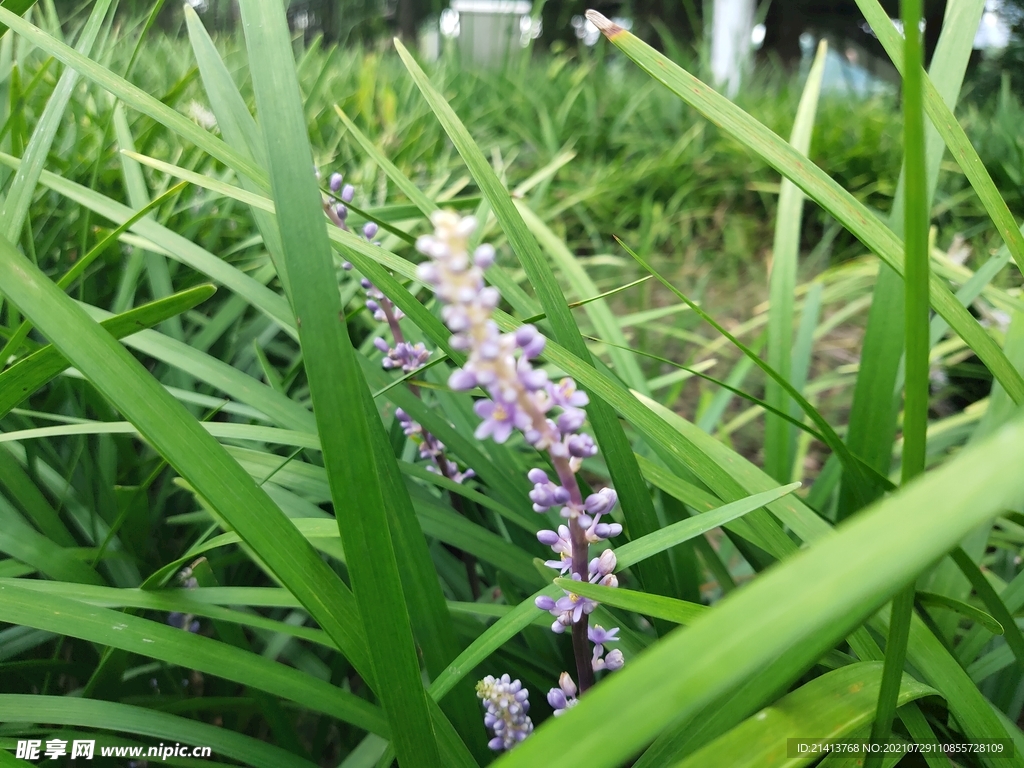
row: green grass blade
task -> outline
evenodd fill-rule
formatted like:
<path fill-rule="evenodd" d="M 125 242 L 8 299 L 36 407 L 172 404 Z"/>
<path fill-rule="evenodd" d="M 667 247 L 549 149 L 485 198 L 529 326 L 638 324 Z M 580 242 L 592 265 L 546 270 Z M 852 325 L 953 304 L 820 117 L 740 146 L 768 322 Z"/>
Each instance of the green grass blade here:
<path fill-rule="evenodd" d="M 175 259 L 244 297 L 253 306 L 280 324 L 285 331 L 294 334 L 294 320 L 287 303 L 282 297 L 239 270 L 178 234 L 150 219 L 142 218 L 130 227 L 131 231 L 151 242 Z M 119 225 L 132 219 L 136 212 L 106 196 L 47 171 L 42 171 L 41 183 L 73 201 L 82 205 Z M 14 168 L 20 167 L 20 159 L 0 153 L 0 162 Z"/>
<path fill-rule="evenodd" d="M 13 502 L 20 507 L 38 530 L 52 542 L 63 547 L 75 547 L 76 542 L 58 515 L 30 477 L 7 449 L 0 449 L 0 484 Z"/>
<path fill-rule="evenodd" d="M 902 0 L 901 9 L 905 33 L 905 60 L 911 65 L 906 68 L 902 91 L 904 124 L 904 232 L 905 252 L 904 295 L 905 316 L 904 321 L 906 373 L 903 428 L 904 440 L 901 481 L 904 486 L 923 473 L 925 468 L 930 387 L 929 290 L 930 263 L 929 252 L 929 202 L 925 150 L 925 125 L 922 97 L 923 34 L 919 26 L 922 14 L 922 0 Z M 913 608 L 915 586 L 911 582 L 892 601 L 890 625 L 876 716 L 871 728 L 871 742 L 880 745 L 889 739 L 902 679 Z M 879 768 L 882 753 L 867 755 L 864 768 Z"/>
<path fill-rule="evenodd" d="M 953 561 L 970 582 L 978 596 L 996 621 L 1002 625 L 1005 638 L 1020 668 L 1024 669 L 1024 637 L 1011 612 L 977 565 L 963 549 L 958 547 L 951 554 Z"/>
<path fill-rule="evenodd" d="M 790 179 L 783 179 L 778 198 L 769 287 L 770 312 L 768 326 L 767 361 L 784 379 L 791 380 L 791 368 L 794 313 L 793 306 L 799 258 L 804 195 Z M 827 42 L 823 40 L 820 44 L 802 93 L 789 143 L 804 156 L 808 155 L 828 49 Z M 794 445 L 792 427 L 775 416 L 766 415 L 764 451 L 766 471 L 780 482 L 786 482 L 791 477 Z M 791 406 L 787 395 L 773 379 L 766 382 L 765 400 L 777 410 L 788 412 Z"/>
<path fill-rule="evenodd" d="M 657 553 L 716 528 L 773 502 L 791 493 L 800 487 L 800 483 L 793 483 L 724 505 L 713 510 L 668 526 L 615 549 L 619 568 L 625 568 L 648 559 Z"/>
<path fill-rule="evenodd" d="M 192 121 L 154 97 L 69 47 L 13 13 L 4 6 L 0 6 L 0 24 L 8 27 L 14 32 L 110 92 L 130 107 L 149 116 L 159 123 L 182 136 L 230 167 L 249 176 L 258 182 L 265 178 L 261 171 L 252 163 Z"/>
<path fill-rule="evenodd" d="M 437 205 L 432 201 L 380 150 L 373 143 L 352 121 L 339 106 L 335 104 L 334 109 L 339 118 L 360 147 L 387 175 L 419 210 L 424 216 L 429 217 L 432 212 L 438 209 Z"/>
<path fill-rule="evenodd" d="M 388 471 L 371 431 L 381 429 L 346 329 L 330 246 L 324 226 L 320 194 L 312 173 L 312 159 L 284 8 L 271 0 L 244 0 L 240 4 L 258 112 L 261 121 L 282 246 L 281 263 L 290 290 L 336 515 L 357 603 L 367 635 L 378 693 L 392 726 L 393 744 L 403 766 L 438 766 L 440 753 L 424 690 L 393 539 L 402 533 L 390 530 L 382 474 Z"/>
<path fill-rule="evenodd" d="M 945 608 L 973 621 L 989 632 L 996 635 L 1002 635 L 1004 632 L 1002 624 L 991 615 L 972 605 L 949 597 L 945 595 L 918 591 L 915 596 L 916 602 L 923 606 L 935 606 Z"/>
<path fill-rule="evenodd" d="M 904 270 L 902 241 L 864 206 L 819 168 L 809 163 L 785 141 L 723 97 L 628 32 L 615 25 L 596 12 L 588 12 L 588 17 L 619 48 L 645 71 L 750 149 L 803 190 L 805 194 L 827 210 L 874 253 L 902 276 Z M 1011 366 L 996 343 L 953 295 L 938 277 L 933 276 L 930 285 L 931 305 L 965 341 L 1003 384 L 1015 402 L 1024 403 L 1024 379 Z"/>
<path fill-rule="evenodd" d="M 195 743 L 211 747 L 215 754 L 229 757 L 256 768 L 311 768 L 314 764 L 274 745 L 219 727 L 170 714 L 114 702 L 67 697 L 3 694 L 0 698 L 0 719 L 7 723 L 51 723 L 57 725 L 87 727 L 148 736 L 172 742 Z"/>
<path fill-rule="evenodd" d="M 23 162 L 9 188 L 0 210 L 1 233 L 9 240 L 17 240 L 22 231 L 36 185 L 78 79 L 78 73 L 69 67 L 62 74 L 39 120 L 23 155 Z M 110 6 L 111 0 L 100 0 L 93 7 L 88 20 L 81 33 L 75 51 L 85 58 L 90 54 L 103 20 Z"/>
<path fill-rule="evenodd" d="M 603 587 L 595 584 L 585 583 L 559 578 L 554 581 L 558 586 L 584 596 L 593 598 L 603 604 L 671 622 L 677 624 L 688 625 L 711 609 L 704 605 L 628 589 Z"/>
<path fill-rule="evenodd" d="M 599 299 L 586 303 L 586 312 L 597 333 L 611 342 L 608 354 L 616 373 L 630 388 L 646 394 L 650 394 L 647 381 L 634 357 L 625 351 L 629 346 L 619 324 L 607 303 Z M 515 201 L 516 207 L 526 224 L 556 265 L 560 273 L 567 279 L 579 298 L 596 296 L 600 293 L 596 285 L 563 241 L 522 201 Z"/>
<path fill-rule="evenodd" d="M 671 283 L 657 272 L 641 257 L 620 240 L 617 241 L 644 269 L 650 273 L 723 336 L 744 353 L 747 359 L 760 368 L 789 395 L 818 428 L 827 444 L 839 457 L 848 477 L 860 479 L 862 496 L 867 494 L 870 487 L 876 483 L 874 476 L 853 456 L 836 432 L 824 418 L 791 383 L 759 358 L 755 352 L 741 342 Z"/>
<path fill-rule="evenodd" d="M 902 277 L 887 265 L 880 266 L 863 344 L 860 367 L 851 408 L 847 441 L 850 449 L 878 471 L 888 474 L 891 462 L 899 408 L 894 398 L 900 361 L 903 353 L 904 299 Z M 962 0 L 949 4 L 931 66 L 931 79 L 939 85 L 942 100 L 950 109 L 955 105 L 972 51 L 974 38 L 984 7 L 984 0 Z M 929 200 L 934 196 L 944 151 L 942 138 L 931 123 L 926 126 Z M 901 172 L 888 224 L 898 235 L 903 233 L 905 172 Z M 847 487 L 842 486 L 839 498 L 838 516 L 840 520 L 857 510 L 858 505 Z"/>
<path fill-rule="evenodd" d="M 289 667 L 210 639 L 166 625 L 109 609 L 87 606 L 70 599 L 5 583 L 0 588 L 0 614 L 5 622 L 52 631 L 135 653 L 256 687 L 384 736 L 389 734 L 387 723 L 380 709 L 353 694 Z"/>
<path fill-rule="evenodd" d="M 90 584 L 102 584 L 103 580 L 93 569 L 74 556 L 62 546 L 54 543 L 27 524 L 21 515 L 0 495 L 0 551 L 29 565 L 50 578 L 55 580 Z"/>
<path fill-rule="evenodd" d="M 65 289 L 72 285 L 98 257 L 104 253 L 125 232 L 136 222 L 140 220 L 150 212 L 180 193 L 186 185 L 182 182 L 156 198 L 102 238 L 57 281 L 58 286 Z M 5 346 L 0 351 L 0 360 L 7 360 L 10 354 L 18 349 L 31 330 L 31 325 L 27 322 L 22 322 Z"/>
<path fill-rule="evenodd" d="M 677 768 L 696 768 L 713 764 L 728 765 L 735 768 L 772 768 L 805 764 L 804 760 L 795 760 L 788 756 L 787 739 L 793 734 L 815 734 L 810 738 L 837 739 L 852 736 L 873 718 L 883 666 L 876 662 L 865 662 L 846 666 L 825 674 L 802 686 L 677 764 Z M 902 705 L 923 697 L 937 695 L 936 691 L 904 674 L 899 691 L 898 703 Z"/>
<path fill-rule="evenodd" d="M 535 765 L 546 754 L 559 751 L 566 766 L 616 766 L 674 720 L 687 716 L 758 673 L 762 666 L 800 638 L 811 640 L 806 659 L 810 662 L 856 626 L 897 590 L 954 545 L 973 527 L 1024 498 L 1024 478 L 1012 470 L 1018 452 L 1024 445 L 1024 421 L 1017 419 L 985 443 L 960 453 L 956 459 L 850 522 L 842 531 L 772 569 L 746 588 L 733 593 L 706 616 L 649 649 L 618 674 L 599 684 L 571 711 L 538 729 L 531 737 L 496 764 L 506 768 Z M 675 664 L 674 660 L 700 653 L 700 667 Z M 591 723 L 604 721 L 614 716 L 616 729 L 593 729 Z M 903 536 L 914 536 L 918 546 L 908 550 Z M 558 750 L 567 740 L 575 745 L 571 751 Z"/>
<path fill-rule="evenodd" d="M 372 680 L 365 643 L 351 593 L 251 478 L 178 402 L 109 334 L 101 328 L 8 243 L 0 239 L 0 290 L 53 342 L 56 348 L 91 381 L 163 456 L 270 567 L 368 680 Z"/>
<path fill-rule="evenodd" d="M 924 108 L 934 126 L 973 187 L 1020 270 L 1024 273 L 1024 237 L 1006 203 L 966 134 L 932 80 L 921 72 L 917 72 L 922 79 Z M 856 0 L 857 4 L 896 68 L 903 75 L 905 82 L 908 76 L 914 77 L 909 68 L 920 69 L 920 62 L 914 63 L 901 52 L 900 36 L 877 0 Z M 973 8 L 984 7 L 982 3 L 976 3 Z M 969 33 L 970 29 L 965 29 L 964 34 Z"/>
<path fill-rule="evenodd" d="M 0 374 L 0 417 L 4 416 L 25 399 L 69 366 L 68 359 L 63 356 L 57 347 L 47 346 L 18 362 Z M 119 315 L 111 317 L 102 323 L 102 328 L 114 338 L 120 338 L 134 334 L 158 324 L 169 317 L 180 314 L 204 302 L 214 294 L 216 289 L 209 285 L 201 285 L 161 300 L 146 304 Z"/>
<path fill-rule="evenodd" d="M 553 329 L 555 340 L 585 363 L 591 363 L 591 357 L 553 273 L 508 192 L 459 118 L 402 44 L 396 39 L 395 45 L 414 81 L 456 147 L 493 210 L 513 250 L 522 263 Z M 630 536 L 637 537 L 656 531 L 659 526 L 651 495 L 642 478 L 631 447 L 614 411 L 597 393 L 591 391 L 592 399 L 587 411 L 621 504 Z M 664 555 L 638 571 L 648 591 L 671 594 L 670 562 Z"/>

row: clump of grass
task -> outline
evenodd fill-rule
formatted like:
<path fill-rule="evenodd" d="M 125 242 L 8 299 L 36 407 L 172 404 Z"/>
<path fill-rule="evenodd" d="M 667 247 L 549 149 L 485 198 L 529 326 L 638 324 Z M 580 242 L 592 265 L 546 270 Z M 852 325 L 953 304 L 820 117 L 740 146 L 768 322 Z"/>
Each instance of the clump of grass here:
<path fill-rule="evenodd" d="M 593 18 L 616 50 L 610 61 L 562 53 L 475 75 L 446 60 L 427 73 L 406 50 L 294 50 L 279 3 L 242 0 L 244 36 L 211 41 L 195 13 L 186 10 L 188 40 L 110 31 L 107 5 L 95 4 L 68 48 L 48 12 L 30 14 L 39 27 L 0 6 L 1 45 L 5 114 L 0 280 L 5 358 L 0 375 L 0 748 L 67 733 L 98 740 L 191 742 L 244 765 L 483 765 L 505 750 L 498 765 L 781 765 L 790 736 L 975 744 L 994 738 L 1020 764 L 1021 574 L 1022 353 L 1017 265 L 1024 262 L 1013 206 L 951 115 L 980 2 L 952 17 L 937 56 L 936 92 L 907 59 L 906 139 L 900 141 L 892 103 L 817 100 L 822 61 L 799 90 L 787 82 L 735 104 L 597 13 Z M 949 379 L 971 374 L 991 385 L 967 408 L 947 408 Z M 900 68 L 899 42 L 878 5 L 859 3 Z M 939 163 L 924 142 L 951 144 L 976 197 Z M 736 288 L 769 254 L 771 290 Z M 977 260 L 945 241 L 970 223 Z M 460 292 L 472 255 L 489 287 Z M 561 577 L 537 566 L 553 547 Z M 923 136 L 925 108 L 939 128 Z"/>

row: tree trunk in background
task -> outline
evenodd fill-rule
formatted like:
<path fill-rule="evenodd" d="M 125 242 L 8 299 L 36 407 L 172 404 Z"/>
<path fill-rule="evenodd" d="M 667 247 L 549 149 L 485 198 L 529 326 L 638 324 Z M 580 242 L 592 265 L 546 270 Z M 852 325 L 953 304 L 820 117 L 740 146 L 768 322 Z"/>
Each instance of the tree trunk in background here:
<path fill-rule="evenodd" d="M 417 37 L 418 28 L 420 19 L 420 6 L 423 4 L 415 0 L 398 0 L 397 15 L 397 22 L 399 35 L 407 43 L 414 43 Z"/>
<path fill-rule="evenodd" d="M 751 33 L 753 28 L 754 10 L 754 0 L 714 0 L 711 41 L 711 67 L 716 86 L 723 88 L 726 95 L 731 98 L 738 93 L 741 81 L 749 68 L 751 61 Z"/>

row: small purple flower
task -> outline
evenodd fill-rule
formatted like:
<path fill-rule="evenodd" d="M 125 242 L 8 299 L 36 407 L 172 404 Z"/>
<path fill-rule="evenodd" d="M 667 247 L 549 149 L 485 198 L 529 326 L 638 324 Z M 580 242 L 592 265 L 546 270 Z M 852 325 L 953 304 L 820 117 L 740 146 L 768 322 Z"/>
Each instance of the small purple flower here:
<path fill-rule="evenodd" d="M 376 235 L 379 230 L 378 226 L 374 221 L 369 221 L 364 224 L 363 231 L 364 237 L 368 240 L 372 240 Z"/>
<path fill-rule="evenodd" d="M 570 530 L 563 525 L 558 527 L 558 531 L 544 530 L 538 532 L 537 537 L 540 542 L 550 547 L 552 551 L 559 555 L 559 560 L 550 560 L 545 562 L 546 566 L 557 570 L 562 574 L 571 569 L 573 561 L 572 556 L 572 544 Z"/>
<path fill-rule="evenodd" d="M 341 192 L 340 197 L 343 202 L 349 203 L 353 200 L 355 192 L 355 188 L 350 184 L 345 184 Z"/>
<path fill-rule="evenodd" d="M 347 207 L 344 204 L 338 203 L 335 208 L 335 212 L 339 220 L 340 220 L 344 223 L 347 218 L 349 212 Z"/>
<path fill-rule="evenodd" d="M 330 176 L 329 181 L 329 187 L 331 191 L 337 193 L 341 188 L 343 180 L 342 174 L 335 172 Z"/>
<path fill-rule="evenodd" d="M 595 624 L 588 628 L 588 637 L 591 642 L 597 645 L 603 645 L 612 642 L 617 642 L 619 638 L 617 636 L 620 628 L 614 628 L 607 630 L 600 626 Z"/>
<path fill-rule="evenodd" d="M 547 697 L 548 702 L 554 711 L 554 716 L 559 716 L 577 704 L 577 688 L 569 673 L 564 672 L 560 675 L 558 688 L 553 688 L 548 692 Z"/>
<path fill-rule="evenodd" d="M 620 669 L 624 664 L 622 652 L 617 649 L 605 653 L 605 645 L 620 640 L 617 636 L 619 629 L 606 630 L 597 625 L 588 628 L 588 637 L 595 645 L 592 660 L 592 667 L 595 672 L 603 670 L 614 671 Z"/>
<path fill-rule="evenodd" d="M 549 393 L 554 403 L 563 408 L 570 408 L 568 407 L 580 408 L 589 404 L 589 398 L 585 392 L 577 389 L 576 383 L 573 379 L 566 377 L 556 384 L 552 384 L 549 388 Z"/>
<path fill-rule="evenodd" d="M 559 621 L 567 626 L 571 623 L 578 623 L 584 615 L 592 613 L 596 608 L 598 603 L 590 598 L 571 592 L 556 601 L 555 608 L 560 612 Z M 578 579 L 578 575 L 574 574 L 574 579 Z"/>
<path fill-rule="evenodd" d="M 483 439 L 490 436 L 497 443 L 503 443 L 507 441 L 515 425 L 516 408 L 514 404 L 499 403 L 491 400 L 478 400 L 474 406 L 474 412 L 484 420 L 477 428 L 474 433 L 475 439 Z"/>
<path fill-rule="evenodd" d="M 522 356 L 517 365 L 517 375 L 518 379 L 527 390 L 533 392 L 538 392 L 546 389 L 548 382 L 547 372 L 542 369 L 536 369 L 531 366 L 526 358 Z"/>

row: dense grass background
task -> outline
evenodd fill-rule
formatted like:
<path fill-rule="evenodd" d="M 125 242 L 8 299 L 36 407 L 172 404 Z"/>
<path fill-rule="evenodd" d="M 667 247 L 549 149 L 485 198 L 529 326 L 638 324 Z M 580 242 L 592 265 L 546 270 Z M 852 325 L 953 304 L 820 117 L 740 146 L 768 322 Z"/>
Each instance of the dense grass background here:
<path fill-rule="evenodd" d="M 931 300 L 971 344 L 932 318 L 932 339 L 910 345 L 920 364 L 905 377 L 928 420 L 908 439 L 933 476 L 883 501 L 835 537 L 830 526 L 900 482 L 904 440 L 896 440 L 897 404 L 877 462 L 845 444 L 855 385 L 889 364 L 861 351 L 872 296 L 879 296 L 879 256 L 901 260 L 898 190 L 905 145 L 898 95 L 862 99 L 828 91 L 802 112 L 812 162 L 852 196 L 833 197 L 775 144 L 756 145 L 753 119 L 787 137 L 814 78 L 765 69 L 737 99 L 738 113 L 664 61 L 668 89 L 647 75 L 655 55 L 635 38 L 513 60 L 502 71 L 474 72 L 449 55 L 423 75 L 387 45 L 342 49 L 290 42 L 272 3 L 243 2 L 247 35 L 172 37 L 86 6 L 62 19 L 48 2 L 0 40 L 0 182 L 4 196 L 0 329 L 5 358 L 0 389 L 0 748 L 28 735 L 96 731 L 215 744 L 199 720 L 267 743 L 219 735 L 215 753 L 249 764 L 375 765 L 391 736 L 403 765 L 468 764 L 487 759 L 470 678 L 510 671 L 532 690 L 536 723 L 547 716 L 543 694 L 572 663 L 529 598 L 551 580 L 535 569 L 537 518 L 526 497 L 530 450 L 467 441 L 477 418 L 436 369 L 417 377 L 424 401 L 379 369 L 378 332 L 357 284 L 329 261 L 306 161 L 356 186 L 351 222 L 381 221 L 383 251 L 334 232 L 334 249 L 384 289 L 388 268 L 412 338 L 442 346 L 430 296 L 409 277 L 428 207 L 452 204 L 484 222 L 480 238 L 498 247 L 509 326 L 543 313 L 550 370 L 567 372 L 612 408 L 589 415 L 603 450 L 583 474 L 596 488 L 615 481 L 632 543 L 618 542 L 624 590 L 602 598 L 624 630 L 627 669 L 508 759 L 524 766 L 565 738 L 591 744 L 570 759 L 614 765 L 655 741 L 636 765 L 710 764 L 703 747 L 731 755 L 728 765 L 778 765 L 753 745 L 790 736 L 868 735 L 878 699 L 884 653 L 899 660 L 907 638 L 888 644 L 886 600 L 917 577 L 907 672 L 897 709 L 899 738 L 1015 738 L 1024 703 L 1024 643 L 1014 617 L 1022 608 L 1019 425 L 984 443 L 1012 415 L 1020 381 L 1020 274 L 978 193 L 947 154 L 932 197 L 923 173 L 905 183 L 933 228 L 916 232 L 932 273 L 970 309 L 971 317 Z M 956 115 L 1011 214 L 1024 216 L 1020 93 L 1008 78 L 994 95 L 963 102 Z M 466 492 L 427 474 L 393 417 L 396 405 L 412 412 L 480 475 Z M 126 342 L 145 370 L 43 278 L 22 279 L 32 262 L 53 281 L 88 258 L 89 264 L 67 291 L 96 321 L 162 299 L 109 327 L 115 336 L 155 326 Z M 99 37 L 60 105 L 58 39 L 75 45 L 89 12 Z M 780 166 L 810 197 L 794 242 L 780 250 L 777 225 L 801 209 L 798 195 L 780 204 Z M 768 306 L 773 262 L 794 270 L 796 287 Z M 787 722 L 744 719 L 790 691 Z M 766 438 L 764 399 L 808 430 L 786 423 Z M 606 729 L 625 700 L 640 702 L 617 737 Z M 199 618 L 199 636 L 166 626 L 171 612 Z M 788 363 L 775 389 L 759 356 Z M 757 575 L 812 541 L 811 555 Z M 419 692 L 420 662 L 429 681 L 441 708 Z M 696 616 L 751 580 L 705 622 Z M 993 362 L 1000 347 L 1008 360 L 993 388 Z M 26 183 L 17 159 L 45 173 Z M 940 51 L 963 54 L 962 34 Z M 607 445 L 633 447 L 629 462 Z M 927 273 L 909 282 L 927 293 Z"/>

